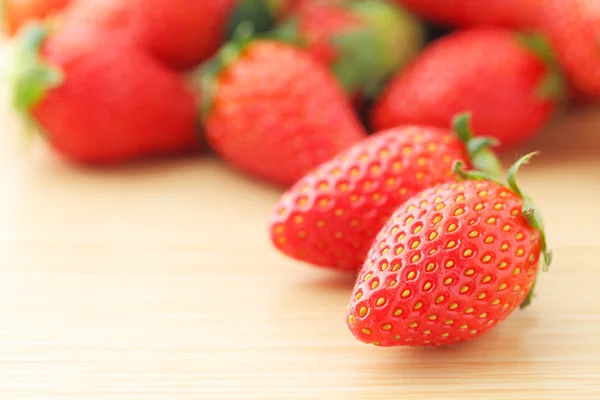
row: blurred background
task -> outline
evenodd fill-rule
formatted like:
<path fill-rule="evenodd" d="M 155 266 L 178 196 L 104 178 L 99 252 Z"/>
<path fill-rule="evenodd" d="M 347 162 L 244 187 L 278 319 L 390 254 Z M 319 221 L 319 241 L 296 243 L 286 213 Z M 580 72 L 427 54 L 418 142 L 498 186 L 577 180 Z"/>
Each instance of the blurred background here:
<path fill-rule="evenodd" d="M 0 64 L 0 314 L 0 397 L 12 400 L 213 399 L 481 399 L 600 399 L 600 295 L 597 291 L 600 213 L 595 210 L 600 188 L 600 52 L 600 1 L 588 0 L 172 0 L 3 0 Z M 542 209 L 555 259 L 550 271 L 540 275 L 533 304 L 475 341 L 442 349 L 378 348 L 358 343 L 347 330 L 343 316 L 356 276 L 329 268 L 316 268 L 276 251 L 268 230 L 272 211 L 283 193 L 321 164 L 378 133 L 411 124 L 451 130 L 453 116 L 469 111 L 474 134 L 494 138 L 504 168 L 528 152 L 541 151 L 519 174 L 520 183 Z"/>

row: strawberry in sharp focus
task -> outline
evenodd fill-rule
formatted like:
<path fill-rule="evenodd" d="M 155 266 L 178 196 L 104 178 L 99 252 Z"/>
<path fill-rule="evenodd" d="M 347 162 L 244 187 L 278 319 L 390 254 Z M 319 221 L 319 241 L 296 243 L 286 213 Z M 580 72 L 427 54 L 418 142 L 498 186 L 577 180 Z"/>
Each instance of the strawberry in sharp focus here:
<path fill-rule="evenodd" d="M 400 8 L 382 0 L 360 0 L 349 2 L 335 2 L 331 1 L 309 2 L 299 7 L 295 11 L 280 27 L 280 32 L 290 39 L 302 43 L 315 58 L 331 68 L 347 92 L 353 95 L 365 95 L 371 98 L 375 95 L 389 76 L 396 71 L 407 61 L 417 54 L 424 42 L 424 33 L 420 22 L 412 15 Z"/>
<path fill-rule="evenodd" d="M 245 38 L 238 38 L 227 45 L 214 60 L 205 67 L 206 71 L 203 81 L 205 105 L 203 114 L 207 138 L 213 149 L 227 161 L 246 172 L 271 182 L 283 185 L 291 185 L 310 170 L 366 136 L 346 96 L 329 71 L 306 53 L 296 47 L 270 40 L 249 40 Z"/>
<path fill-rule="evenodd" d="M 547 44 L 540 36 L 518 35 L 508 30 L 483 28 L 456 32 L 435 42 L 393 78 L 373 109 L 371 119 L 372 125 L 379 130 L 403 124 L 426 124 L 446 128 L 452 116 L 464 110 L 470 110 L 473 114 L 474 130 L 480 134 L 496 138 L 500 141 L 500 148 L 506 149 L 527 141 L 537 134 L 547 124 L 564 92 L 562 77 L 553 60 Z"/>
<path fill-rule="evenodd" d="M 429 20 L 452 27 L 474 27 L 491 26 L 521 29 L 535 27 L 545 0 L 424 0 L 391 0 L 403 5 Z"/>
<path fill-rule="evenodd" d="M 3 16 L 5 29 L 9 35 L 13 35 L 24 25 L 31 20 L 41 20 L 61 10 L 69 4 L 72 0 L 0 0 L 0 8 L 3 8 Z"/>
<path fill-rule="evenodd" d="M 350 301 L 347 323 L 352 334 L 361 341 L 383 346 L 397 346 L 401 345 L 424 346 L 443 345 L 467 340 L 480 336 L 503 320 L 519 305 L 523 307 L 529 303 L 541 259 L 545 268 L 551 262 L 539 213 L 529 198 L 522 193 L 515 181 L 515 174 L 519 166 L 529 160 L 531 153 L 515 164 L 508 173 L 508 187 L 479 172 L 464 172 L 458 162 L 454 169 L 465 181 L 442 184 L 426 190 L 412 198 L 395 212 L 376 238 L 360 273 Z"/>
<path fill-rule="evenodd" d="M 277 18 L 283 11 L 287 0 L 108 0 L 78 0 L 67 12 L 64 18 L 85 25 L 90 25 L 119 32 L 122 40 L 131 40 L 168 65 L 177 68 L 190 68 L 211 57 L 232 34 L 237 26 L 244 21 L 250 23 L 256 32 L 265 31 L 271 28 Z"/>
<path fill-rule="evenodd" d="M 594 0 L 549 0 L 544 8 L 544 16 L 540 24 L 543 32 L 550 38 L 559 60 L 575 89 L 584 96 L 600 98 L 600 1 Z"/>
<path fill-rule="evenodd" d="M 55 33 L 50 33 L 46 26 L 34 24 L 18 35 L 14 60 L 13 104 L 27 119 L 42 128 L 49 143 L 67 159 L 88 164 L 110 164 L 144 157 L 194 149 L 196 145 L 196 100 L 181 78 L 146 54 L 113 36 L 111 32 L 85 28 L 80 26 L 66 27 Z"/>
<path fill-rule="evenodd" d="M 473 139 L 468 124 L 468 117 L 463 115 L 455 119 L 455 133 L 449 130 L 419 126 L 405 126 L 378 133 L 355 145 L 319 167 L 302 179 L 283 196 L 276 206 L 271 221 L 271 237 L 275 246 L 288 256 L 317 265 L 355 272 L 360 269 L 373 239 L 395 209 L 416 193 L 436 184 L 457 180 L 451 169 L 454 160 L 462 160 L 500 176 L 500 167 L 492 153 L 485 148 L 490 142 L 483 138 Z"/>

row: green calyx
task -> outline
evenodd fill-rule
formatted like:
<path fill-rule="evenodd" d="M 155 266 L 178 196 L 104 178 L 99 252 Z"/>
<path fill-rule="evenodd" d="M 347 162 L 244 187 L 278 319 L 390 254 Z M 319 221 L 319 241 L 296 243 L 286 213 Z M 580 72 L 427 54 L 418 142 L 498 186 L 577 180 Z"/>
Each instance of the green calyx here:
<path fill-rule="evenodd" d="M 294 15 L 281 23 L 271 31 L 262 35 L 266 38 L 272 39 L 301 47 L 306 47 L 308 44 L 306 40 L 303 36 L 300 31 L 299 23 L 298 19 Z"/>
<path fill-rule="evenodd" d="M 531 34 L 519 33 L 517 37 L 518 42 L 546 64 L 548 68 L 548 72 L 537 88 L 537 96 L 543 100 L 551 100 L 562 101 L 567 98 L 568 92 L 566 79 L 557 60 L 551 44 L 543 35 L 536 33 Z"/>
<path fill-rule="evenodd" d="M 62 71 L 44 61 L 40 55 L 41 48 L 49 33 L 47 25 L 40 23 L 32 23 L 23 28 L 15 38 L 10 77 L 12 88 L 12 105 L 23 117 L 27 126 L 31 128 L 37 127 L 30 114 L 30 110 L 42 101 L 48 91 L 61 85 L 64 80 Z"/>
<path fill-rule="evenodd" d="M 372 98 L 378 94 L 388 78 L 409 60 L 417 54 L 424 42 L 423 28 L 415 17 L 397 6 L 381 0 L 359 0 L 338 6 L 344 7 L 364 23 L 333 36 L 331 40 L 337 51 L 338 56 L 331 68 L 344 88 L 350 93 L 360 93 L 367 97 Z"/>
<path fill-rule="evenodd" d="M 270 30 L 275 24 L 277 16 L 283 11 L 286 3 L 282 0 L 237 0 L 237 3 L 231 14 L 227 24 L 226 33 L 226 39 L 232 39 L 235 35 L 241 24 L 250 24 L 254 32 L 265 32 Z"/>
<path fill-rule="evenodd" d="M 484 172 L 475 170 L 473 171 L 468 171 L 464 169 L 464 164 L 460 161 L 455 162 L 453 169 L 456 174 L 461 178 L 465 180 L 489 180 L 500 184 L 508 188 L 523 200 L 522 213 L 531 227 L 538 231 L 539 235 L 542 270 L 547 272 L 552 260 L 552 253 L 548 248 L 544 226 L 542 217 L 538 207 L 534 203 L 529 196 L 522 192 L 516 181 L 516 176 L 521 166 L 528 163 L 532 157 L 539 153 L 535 152 L 526 155 L 519 159 L 508 171 L 506 183 L 502 182 L 496 178 L 488 175 Z M 527 296 L 519 307 L 523 308 L 530 304 L 534 294 L 535 281 Z"/>
<path fill-rule="evenodd" d="M 453 120 L 453 130 L 458 137 L 465 145 L 470 160 L 475 170 L 486 175 L 487 178 L 494 180 L 501 179 L 503 174 L 501 163 L 490 148 L 498 144 L 495 139 L 484 137 L 474 137 L 471 125 L 471 117 L 470 113 L 463 113 L 456 116 Z"/>
<path fill-rule="evenodd" d="M 516 174 L 521 166 L 528 163 L 532 157 L 539 154 L 537 151 L 524 156 L 515 163 L 509 170 L 507 178 L 509 187 L 520 197 L 524 200 L 524 204 L 522 212 L 530 225 L 540 233 L 540 241 L 543 258 L 542 267 L 543 271 L 547 271 L 552 261 L 552 252 L 548 250 L 543 219 L 538 207 L 533 202 L 530 197 L 522 192 L 517 183 L 516 178 Z"/>
<path fill-rule="evenodd" d="M 253 39 L 253 26 L 249 23 L 242 23 L 237 29 L 232 39 L 222 47 L 216 55 L 204 64 L 198 71 L 193 74 L 192 78 L 193 84 L 199 84 L 201 96 L 201 114 L 203 119 L 206 119 L 210 114 L 213 104 L 215 95 L 218 88 L 218 77 L 222 71 L 239 59 L 239 58 L 247 46 Z"/>

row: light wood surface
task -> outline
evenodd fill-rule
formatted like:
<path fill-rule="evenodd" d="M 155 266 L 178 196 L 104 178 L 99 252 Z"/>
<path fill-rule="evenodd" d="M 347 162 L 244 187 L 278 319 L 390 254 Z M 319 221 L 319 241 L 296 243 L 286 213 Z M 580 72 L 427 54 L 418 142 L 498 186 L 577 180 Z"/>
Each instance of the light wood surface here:
<path fill-rule="evenodd" d="M 541 147 L 544 153 L 522 171 L 521 182 L 544 210 L 555 261 L 550 272 L 540 278 L 538 295 L 529 310 L 517 312 L 487 335 L 475 341 L 454 347 L 426 350 L 406 348 L 383 349 L 358 343 L 347 333 L 343 318 L 352 283 L 351 277 L 320 270 L 284 258 L 271 248 L 266 231 L 269 213 L 280 192 L 238 174 L 211 157 L 157 162 L 107 170 L 80 170 L 60 161 L 38 141 L 23 147 L 18 140 L 18 128 L 2 106 L 0 142 L 0 400 L 196 400 L 251 399 L 255 400 L 378 399 L 600 399 L 600 211 L 600 108 L 592 107 L 573 112 L 531 147 Z"/>

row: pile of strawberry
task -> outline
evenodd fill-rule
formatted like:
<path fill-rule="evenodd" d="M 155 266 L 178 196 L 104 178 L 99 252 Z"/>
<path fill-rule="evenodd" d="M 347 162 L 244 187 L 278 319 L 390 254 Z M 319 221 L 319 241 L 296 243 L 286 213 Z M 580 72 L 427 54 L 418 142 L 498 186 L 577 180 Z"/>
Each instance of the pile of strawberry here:
<path fill-rule="evenodd" d="M 5 27 L 13 39 L 13 104 L 31 127 L 41 133 L 61 156 L 79 164 L 105 165 L 198 150 L 206 143 L 227 163 L 254 177 L 289 188 L 276 207 L 271 226 L 272 243 L 286 255 L 308 263 L 358 274 L 347 315 L 348 328 L 360 341 L 381 345 L 440 345 L 477 337 L 530 301 L 538 271 L 551 263 L 539 210 L 516 184 L 516 172 L 532 155 L 521 158 L 505 175 L 490 147 L 513 150 L 538 134 L 571 99 L 600 99 L 600 2 L 596 0 L 24 0 L 4 0 Z M 449 31 L 427 45 L 427 28 L 420 17 Z"/>

